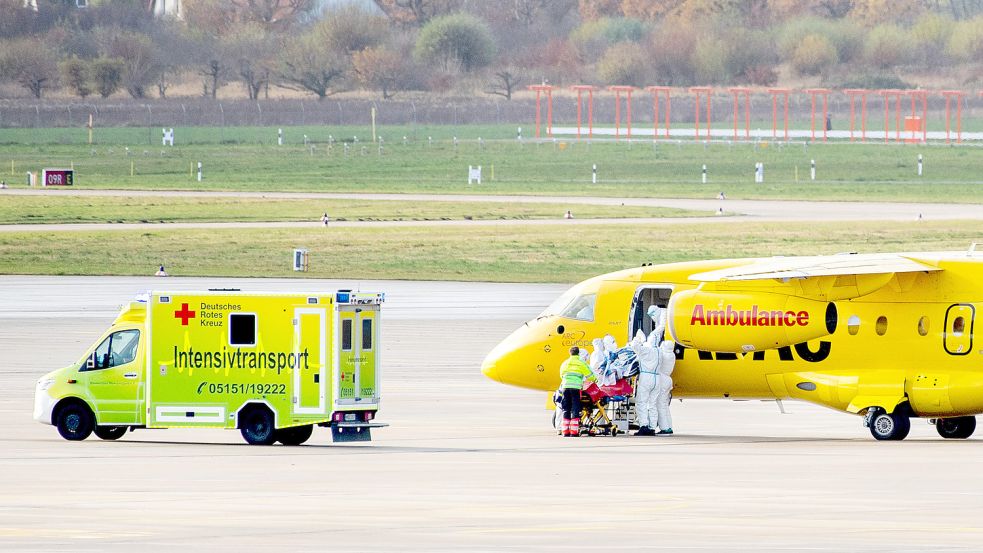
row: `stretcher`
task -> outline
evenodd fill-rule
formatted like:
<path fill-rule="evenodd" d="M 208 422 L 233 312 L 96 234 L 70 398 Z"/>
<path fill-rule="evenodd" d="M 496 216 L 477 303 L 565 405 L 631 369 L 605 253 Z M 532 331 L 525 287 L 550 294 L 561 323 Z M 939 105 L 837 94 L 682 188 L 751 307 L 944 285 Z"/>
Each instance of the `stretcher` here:
<path fill-rule="evenodd" d="M 632 416 L 633 404 L 634 378 L 623 378 L 610 385 L 602 385 L 592 382 L 581 392 L 581 433 L 593 436 L 598 435 L 605 435 L 616 436 L 620 433 L 626 433 Z"/>

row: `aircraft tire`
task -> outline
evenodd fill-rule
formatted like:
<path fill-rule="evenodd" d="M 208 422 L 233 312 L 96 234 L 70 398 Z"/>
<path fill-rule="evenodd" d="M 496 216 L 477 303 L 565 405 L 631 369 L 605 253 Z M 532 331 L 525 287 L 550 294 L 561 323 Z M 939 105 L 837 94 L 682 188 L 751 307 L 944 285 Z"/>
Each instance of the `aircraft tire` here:
<path fill-rule="evenodd" d="M 900 408 L 891 414 L 881 411 L 872 418 L 870 425 L 870 432 L 875 439 L 883 441 L 894 441 L 903 440 L 908 434 L 910 430 L 910 419 Z"/>
<path fill-rule="evenodd" d="M 123 426 L 104 426 L 98 425 L 94 427 L 94 432 L 97 437 L 101 439 L 110 441 L 120 439 L 126 432 L 129 427 Z"/>
<path fill-rule="evenodd" d="M 273 415 L 268 408 L 261 406 L 256 406 L 245 409 L 240 415 L 240 428 L 241 434 L 245 441 L 251 445 L 272 445 L 276 440 L 275 424 Z"/>
<path fill-rule="evenodd" d="M 56 420 L 56 426 L 60 435 L 65 439 L 71 441 L 80 441 L 86 439 L 92 432 L 95 427 L 95 418 L 92 412 L 85 404 L 78 401 L 73 401 L 58 409 Z"/>
<path fill-rule="evenodd" d="M 286 446 L 300 446 L 311 438 L 313 430 L 313 425 L 300 426 L 278 429 L 275 433 L 277 441 Z"/>
<path fill-rule="evenodd" d="M 936 421 L 936 429 L 940 436 L 947 439 L 967 439 L 973 434 L 976 428 L 976 416 L 965 416 L 963 417 L 941 418 Z"/>

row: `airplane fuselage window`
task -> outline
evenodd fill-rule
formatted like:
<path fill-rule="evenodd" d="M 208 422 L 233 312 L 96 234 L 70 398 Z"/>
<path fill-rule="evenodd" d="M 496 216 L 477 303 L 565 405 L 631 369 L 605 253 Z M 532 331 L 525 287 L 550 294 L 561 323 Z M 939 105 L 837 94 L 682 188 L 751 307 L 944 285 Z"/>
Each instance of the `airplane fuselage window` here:
<path fill-rule="evenodd" d="M 965 330 L 965 319 L 961 316 L 954 318 L 952 332 L 954 336 L 962 336 Z"/>
<path fill-rule="evenodd" d="M 852 315 L 848 320 L 847 326 L 849 335 L 857 335 L 859 331 L 860 327 L 860 318 L 856 315 Z"/>
<path fill-rule="evenodd" d="M 878 336 L 882 336 L 886 334 L 888 325 L 888 321 L 886 316 L 880 316 L 877 320 L 875 326 L 875 330 Z"/>

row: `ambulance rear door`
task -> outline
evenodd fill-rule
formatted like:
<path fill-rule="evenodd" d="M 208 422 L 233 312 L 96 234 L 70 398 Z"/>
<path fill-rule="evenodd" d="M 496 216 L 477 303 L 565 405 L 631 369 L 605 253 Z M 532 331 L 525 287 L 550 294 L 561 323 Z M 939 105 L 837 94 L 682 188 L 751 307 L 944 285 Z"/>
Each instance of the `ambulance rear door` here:
<path fill-rule="evenodd" d="M 337 404 L 341 406 L 374 407 L 378 405 L 379 375 L 379 338 L 380 306 L 376 303 L 338 305 L 337 312 L 336 338 L 338 362 L 336 376 Z"/>

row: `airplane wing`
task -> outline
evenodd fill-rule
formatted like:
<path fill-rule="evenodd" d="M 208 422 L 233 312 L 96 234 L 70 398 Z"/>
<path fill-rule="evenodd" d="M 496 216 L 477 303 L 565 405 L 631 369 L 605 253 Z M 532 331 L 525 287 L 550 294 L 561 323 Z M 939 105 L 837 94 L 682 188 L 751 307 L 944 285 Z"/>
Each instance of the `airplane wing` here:
<path fill-rule="evenodd" d="M 775 279 L 804 279 L 813 277 L 923 272 L 941 271 L 941 268 L 895 254 L 844 254 L 838 255 L 799 257 L 776 257 L 762 260 L 741 266 L 690 275 L 691 280 L 702 282 L 748 281 Z"/>

